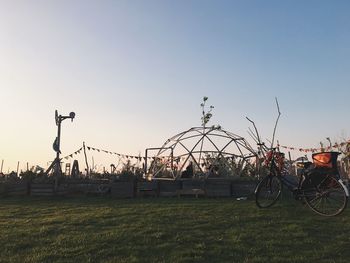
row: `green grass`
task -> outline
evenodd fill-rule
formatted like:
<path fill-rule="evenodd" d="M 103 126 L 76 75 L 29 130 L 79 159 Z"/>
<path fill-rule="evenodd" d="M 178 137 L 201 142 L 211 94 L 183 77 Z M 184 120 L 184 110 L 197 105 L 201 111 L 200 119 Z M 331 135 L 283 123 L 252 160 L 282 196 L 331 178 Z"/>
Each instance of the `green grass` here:
<path fill-rule="evenodd" d="M 254 201 L 237 201 L 233 199 L 198 199 L 186 198 L 117 200 L 112 198 L 92 197 L 79 198 L 0 198 L 0 262 L 212 262 L 348 262 L 350 255 L 350 214 L 349 210 L 335 218 L 325 218 L 317 215 L 299 202 L 288 200 L 280 202 L 270 209 L 262 210 L 256 208 Z"/>

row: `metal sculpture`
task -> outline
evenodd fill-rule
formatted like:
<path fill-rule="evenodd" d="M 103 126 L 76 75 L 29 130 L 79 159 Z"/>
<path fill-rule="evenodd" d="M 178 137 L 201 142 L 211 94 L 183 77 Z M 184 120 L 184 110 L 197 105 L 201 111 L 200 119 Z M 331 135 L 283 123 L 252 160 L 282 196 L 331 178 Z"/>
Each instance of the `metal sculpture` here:
<path fill-rule="evenodd" d="M 153 159 L 149 168 L 146 165 L 145 170 L 147 176 L 155 178 L 165 177 L 175 179 L 185 177 L 199 177 L 220 176 L 241 175 L 249 159 L 256 156 L 255 151 L 243 137 L 224 130 L 219 126 L 205 127 L 204 125 L 201 127 L 194 127 L 186 131 L 180 133 L 167 140 L 159 150 L 157 154 Z M 156 148 L 151 148 L 146 150 L 146 155 L 148 150 Z"/>
<path fill-rule="evenodd" d="M 61 125 L 62 121 L 69 118 L 72 122 L 75 117 L 75 113 L 73 112 L 69 112 L 71 113 L 67 116 L 58 115 L 58 111 L 56 109 L 55 114 L 55 121 L 58 128 L 57 135 L 53 144 L 53 148 L 56 153 L 56 157 L 49 167 L 46 171 L 45 173 L 48 174 L 53 168 L 53 171 L 56 176 L 60 176 L 62 173 L 61 165 L 60 160 L 61 162 L 60 155 L 61 151 L 60 150 L 60 145 L 61 129 Z"/>

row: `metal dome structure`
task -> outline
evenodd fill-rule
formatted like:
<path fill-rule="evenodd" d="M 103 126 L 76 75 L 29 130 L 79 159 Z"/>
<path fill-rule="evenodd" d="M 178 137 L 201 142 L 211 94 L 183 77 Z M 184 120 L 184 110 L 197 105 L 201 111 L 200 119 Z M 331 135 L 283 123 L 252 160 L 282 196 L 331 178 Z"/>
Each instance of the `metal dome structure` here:
<path fill-rule="evenodd" d="M 242 137 L 224 130 L 218 126 L 210 127 L 193 127 L 172 137 L 165 142 L 161 148 L 150 148 L 146 150 L 146 156 L 148 150 L 158 150 L 157 155 L 153 159 L 148 170 L 146 164 L 146 171 L 149 177 L 156 178 L 172 178 L 174 179 L 188 177 L 201 177 L 218 176 L 222 177 L 235 176 L 240 176 L 249 161 L 249 159 L 256 156 L 256 153 L 246 140 Z"/>

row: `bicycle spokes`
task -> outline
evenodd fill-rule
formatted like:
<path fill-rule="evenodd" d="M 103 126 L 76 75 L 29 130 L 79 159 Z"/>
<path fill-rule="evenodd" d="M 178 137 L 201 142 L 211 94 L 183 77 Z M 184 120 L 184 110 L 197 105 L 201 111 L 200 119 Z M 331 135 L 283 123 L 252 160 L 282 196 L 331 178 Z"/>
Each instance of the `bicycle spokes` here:
<path fill-rule="evenodd" d="M 345 209 L 347 202 L 347 198 L 346 193 L 343 187 L 335 178 L 329 176 L 320 183 L 320 184 L 308 187 L 307 189 L 303 189 L 304 194 L 303 195 L 306 202 L 311 209 L 317 213 L 326 216 L 333 216 L 341 213 Z"/>
<path fill-rule="evenodd" d="M 266 208 L 272 206 L 278 199 L 281 193 L 281 182 L 279 178 L 275 176 L 267 176 L 258 184 L 255 195 L 256 197 L 256 203 L 258 207 L 262 208 Z"/>

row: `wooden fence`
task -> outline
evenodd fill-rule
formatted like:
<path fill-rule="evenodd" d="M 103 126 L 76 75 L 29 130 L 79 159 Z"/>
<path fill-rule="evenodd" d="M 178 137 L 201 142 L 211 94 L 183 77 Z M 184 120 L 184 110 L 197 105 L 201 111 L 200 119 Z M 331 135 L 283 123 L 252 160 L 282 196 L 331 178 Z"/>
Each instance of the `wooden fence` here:
<path fill-rule="evenodd" d="M 0 196 L 25 196 L 29 194 L 30 188 L 29 190 L 30 183 L 27 181 L 17 181 L 15 182 L 0 182 Z"/>
<path fill-rule="evenodd" d="M 55 186 L 54 182 L 32 182 L 24 181 L 8 182 L 4 181 L 0 182 L 0 196 L 48 196 L 105 195 L 117 198 L 151 197 L 172 197 L 185 195 L 215 197 L 239 197 L 252 195 L 257 182 L 252 180 L 251 181 L 220 179 L 209 179 L 205 180 L 193 179 L 171 180 L 138 181 L 134 180 L 126 181 L 116 181 L 84 179 L 64 180 Z"/>

